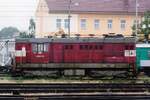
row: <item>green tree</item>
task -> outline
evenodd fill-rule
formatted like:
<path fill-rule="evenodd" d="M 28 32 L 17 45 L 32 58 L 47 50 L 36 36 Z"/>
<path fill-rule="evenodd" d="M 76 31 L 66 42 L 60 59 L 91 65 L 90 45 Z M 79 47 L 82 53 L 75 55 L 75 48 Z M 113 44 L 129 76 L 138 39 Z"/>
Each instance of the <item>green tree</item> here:
<path fill-rule="evenodd" d="M 20 31 L 20 36 L 18 37 L 23 38 L 33 38 L 33 36 L 31 35 L 27 35 L 29 34 L 25 31 L 21 32 Z"/>
<path fill-rule="evenodd" d="M 137 33 L 140 34 L 144 34 L 144 36 L 147 42 L 149 37 L 150 31 L 150 11 L 146 11 L 148 12 L 145 12 L 142 22 L 138 25 L 137 29 Z M 132 27 L 133 33 L 134 36 L 135 34 L 136 28 L 135 23 Z"/>
<path fill-rule="evenodd" d="M 15 36 L 15 34 L 16 36 L 18 32 L 19 34 L 19 30 L 15 27 L 7 27 L 3 28 L 0 32 L 0 37 L 7 38 L 11 38 Z"/>
<path fill-rule="evenodd" d="M 150 31 L 150 11 L 147 11 L 144 15 L 144 19 L 141 23 L 140 32 L 144 34 L 146 40 L 147 42 L 149 37 Z"/>
<path fill-rule="evenodd" d="M 29 22 L 30 23 L 29 28 L 29 33 L 30 37 L 35 37 L 35 30 L 36 28 L 34 20 L 31 18 Z"/>
<path fill-rule="evenodd" d="M 23 38 L 27 38 L 27 32 L 23 31 L 24 32 L 20 32 L 20 36 L 18 37 Z"/>

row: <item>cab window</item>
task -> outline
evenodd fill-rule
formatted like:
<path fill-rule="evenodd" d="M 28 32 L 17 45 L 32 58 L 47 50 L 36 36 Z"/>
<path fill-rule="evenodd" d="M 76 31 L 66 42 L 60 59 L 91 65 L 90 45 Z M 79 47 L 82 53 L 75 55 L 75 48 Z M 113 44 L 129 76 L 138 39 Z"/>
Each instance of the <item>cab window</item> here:
<path fill-rule="evenodd" d="M 46 43 L 35 43 L 37 44 L 32 44 L 32 51 L 36 53 L 39 53 L 48 52 L 48 44 Z"/>

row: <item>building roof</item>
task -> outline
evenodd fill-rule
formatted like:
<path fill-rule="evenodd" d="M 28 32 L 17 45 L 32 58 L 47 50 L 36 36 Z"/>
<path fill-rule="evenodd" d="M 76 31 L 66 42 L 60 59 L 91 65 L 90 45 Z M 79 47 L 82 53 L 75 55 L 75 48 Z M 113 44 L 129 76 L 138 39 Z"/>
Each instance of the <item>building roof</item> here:
<path fill-rule="evenodd" d="M 97 12 L 116 12 L 131 13 L 135 12 L 136 4 L 136 0 L 70 0 L 72 1 L 71 6 L 71 11 L 74 12 L 90 12 L 88 13 Z M 64 12 L 68 11 L 69 0 L 46 0 L 47 6 L 48 4 L 49 12 Z M 150 10 L 150 0 L 138 0 L 139 2 L 139 12 L 143 13 L 144 12 L 148 10 Z"/>

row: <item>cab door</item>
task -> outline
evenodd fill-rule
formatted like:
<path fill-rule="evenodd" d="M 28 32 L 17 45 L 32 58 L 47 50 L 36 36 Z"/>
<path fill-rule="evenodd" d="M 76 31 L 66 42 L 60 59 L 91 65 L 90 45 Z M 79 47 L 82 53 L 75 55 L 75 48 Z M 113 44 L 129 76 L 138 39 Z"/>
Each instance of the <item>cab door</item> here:
<path fill-rule="evenodd" d="M 49 63 L 49 49 L 48 51 L 49 44 L 47 43 L 33 43 L 32 46 L 31 60 L 32 63 Z"/>

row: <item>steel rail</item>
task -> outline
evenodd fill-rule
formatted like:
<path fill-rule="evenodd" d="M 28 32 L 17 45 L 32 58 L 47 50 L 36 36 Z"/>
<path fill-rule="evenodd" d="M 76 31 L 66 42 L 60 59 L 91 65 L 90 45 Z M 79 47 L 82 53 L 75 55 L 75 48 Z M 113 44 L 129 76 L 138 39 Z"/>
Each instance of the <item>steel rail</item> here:
<path fill-rule="evenodd" d="M 104 92 L 108 92 L 106 93 L 113 92 L 140 92 L 138 93 L 145 92 L 150 92 L 150 84 L 107 84 L 91 83 L 74 83 L 70 84 L 64 83 L 58 83 L 42 84 L 10 84 L 6 83 L 8 84 L 0 84 L 0 93 L 11 93 L 13 92 L 14 94 L 27 93 L 85 93 L 100 92 L 98 93 Z"/>
<path fill-rule="evenodd" d="M 89 95 L 91 94 L 84 95 L 76 94 L 74 95 L 41 95 L 43 96 L 32 95 L 26 96 L 22 95 L 16 96 L 18 95 L 6 95 L 0 96 L 0 99 L 5 100 L 117 100 L 115 99 L 120 100 L 138 100 L 136 99 L 140 100 L 138 99 L 142 100 L 140 99 L 144 100 L 148 100 L 150 99 L 150 95 L 142 95 L 136 94 L 132 95 L 124 94 L 119 95 L 117 94 L 101 94 Z"/>

